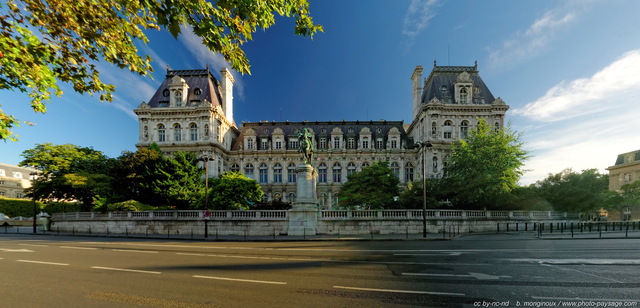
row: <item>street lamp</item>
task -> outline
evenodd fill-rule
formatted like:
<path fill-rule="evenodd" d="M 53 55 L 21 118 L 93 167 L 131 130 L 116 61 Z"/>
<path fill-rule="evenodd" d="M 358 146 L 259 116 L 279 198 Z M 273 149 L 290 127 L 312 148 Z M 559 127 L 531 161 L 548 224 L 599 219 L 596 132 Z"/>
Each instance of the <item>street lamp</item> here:
<path fill-rule="evenodd" d="M 419 142 L 415 143 L 416 147 L 420 147 L 422 151 L 422 164 L 423 170 L 422 174 L 423 178 L 423 218 L 422 216 L 423 222 L 423 238 L 426 238 L 427 234 L 426 213 L 427 198 L 426 173 L 427 168 L 426 167 L 426 148 L 432 147 L 432 144 L 428 141 L 423 142 Z"/>
<path fill-rule="evenodd" d="M 30 175 L 31 185 L 32 194 L 33 208 L 33 234 L 37 233 L 36 218 L 37 220 L 37 209 L 35 187 L 35 181 L 38 174 L 37 172 L 32 172 L 28 175 Z"/>
<path fill-rule="evenodd" d="M 205 203 L 205 219 L 204 226 L 205 224 L 204 237 L 207 238 L 208 236 L 208 226 L 207 222 L 208 218 L 209 218 L 207 214 L 209 214 L 208 207 L 208 189 L 209 165 L 208 161 L 215 160 L 210 155 L 206 154 L 199 158 L 199 160 L 204 162 L 205 166 L 205 191 L 204 195 Z"/>

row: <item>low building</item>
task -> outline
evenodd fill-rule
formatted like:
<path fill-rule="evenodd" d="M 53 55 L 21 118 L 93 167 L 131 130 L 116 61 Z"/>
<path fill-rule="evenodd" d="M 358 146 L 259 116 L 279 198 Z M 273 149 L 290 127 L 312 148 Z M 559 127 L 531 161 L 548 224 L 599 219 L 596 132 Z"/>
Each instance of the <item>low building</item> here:
<path fill-rule="evenodd" d="M 35 169 L 22 167 L 1 163 L 0 164 L 0 196 L 3 196 L 13 198 L 26 198 L 26 194 L 25 190 L 31 187 L 31 181 L 33 177 L 31 174 L 37 172 Z"/>
<path fill-rule="evenodd" d="M 620 191 L 622 186 L 626 184 L 630 184 L 640 179 L 640 150 L 636 150 L 628 153 L 619 154 L 614 165 L 607 168 L 609 172 L 609 190 L 616 191 Z M 618 211 L 609 211 L 608 216 L 608 220 L 635 220 L 640 219 L 640 205 L 630 205 L 622 208 Z"/>

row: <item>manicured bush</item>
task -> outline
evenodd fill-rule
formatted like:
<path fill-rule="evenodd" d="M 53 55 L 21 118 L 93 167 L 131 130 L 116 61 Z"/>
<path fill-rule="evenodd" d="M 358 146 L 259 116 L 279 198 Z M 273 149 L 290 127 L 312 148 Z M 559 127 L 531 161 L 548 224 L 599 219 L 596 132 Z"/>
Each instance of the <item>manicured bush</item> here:
<path fill-rule="evenodd" d="M 24 216 L 25 217 L 32 217 L 34 213 L 34 205 L 32 200 L 26 199 L 8 198 L 4 197 L 0 197 L 0 212 L 10 217 Z M 40 202 L 36 202 L 36 211 L 39 213 L 44 205 Z"/>

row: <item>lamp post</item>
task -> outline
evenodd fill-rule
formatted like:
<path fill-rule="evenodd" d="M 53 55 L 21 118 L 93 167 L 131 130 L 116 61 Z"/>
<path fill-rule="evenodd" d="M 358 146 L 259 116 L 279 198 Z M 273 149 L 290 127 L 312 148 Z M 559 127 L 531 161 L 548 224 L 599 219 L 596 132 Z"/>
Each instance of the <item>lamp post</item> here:
<path fill-rule="evenodd" d="M 205 166 L 205 191 L 204 195 L 205 205 L 205 219 L 204 224 L 205 228 L 204 233 L 204 238 L 208 238 L 208 224 L 207 224 L 209 217 L 210 214 L 208 210 L 208 183 L 209 171 L 208 173 L 209 167 L 209 161 L 214 159 L 210 156 L 211 155 L 206 154 L 202 156 L 201 156 L 199 160 L 204 162 Z"/>
<path fill-rule="evenodd" d="M 33 208 L 33 234 L 37 233 L 36 218 L 37 220 L 37 206 L 36 202 L 35 185 L 35 181 L 38 174 L 37 172 L 31 172 L 30 174 L 32 194 Z"/>
<path fill-rule="evenodd" d="M 427 198 L 426 173 L 427 168 L 426 167 L 426 148 L 432 147 L 432 144 L 428 141 L 423 142 L 417 142 L 415 146 L 420 147 L 422 154 L 422 163 L 423 171 L 422 169 L 423 183 L 423 213 L 422 217 L 423 223 L 423 238 L 426 238 L 427 234 L 426 213 Z"/>

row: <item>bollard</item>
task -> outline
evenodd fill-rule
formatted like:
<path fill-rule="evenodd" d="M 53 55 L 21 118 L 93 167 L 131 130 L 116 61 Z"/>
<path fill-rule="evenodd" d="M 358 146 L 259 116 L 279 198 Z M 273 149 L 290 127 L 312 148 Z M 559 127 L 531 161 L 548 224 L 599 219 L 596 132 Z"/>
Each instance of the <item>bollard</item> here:
<path fill-rule="evenodd" d="M 553 233 L 553 224 L 551 221 L 550 226 L 550 233 Z"/>
<path fill-rule="evenodd" d="M 525 231 L 528 231 L 528 222 L 525 222 Z"/>
<path fill-rule="evenodd" d="M 500 225 L 501 224 L 497 223 L 497 233 L 500 233 Z"/>
<path fill-rule="evenodd" d="M 516 232 L 520 231 L 519 230 L 519 223 L 516 223 Z"/>
<path fill-rule="evenodd" d="M 92 230 L 90 225 L 89 227 L 89 234 L 90 236 L 92 234 Z"/>
<path fill-rule="evenodd" d="M 626 223 L 625 237 L 628 237 L 629 225 L 628 220 Z"/>
<path fill-rule="evenodd" d="M 602 236 L 601 224 L 598 224 L 599 237 L 603 237 Z M 606 224 L 605 225 L 606 227 Z"/>
<path fill-rule="evenodd" d="M 509 223 L 507 223 L 506 226 L 506 231 L 509 232 Z"/>
<path fill-rule="evenodd" d="M 409 235 L 408 237 L 409 232 L 408 229 L 409 229 L 407 226 L 406 231 L 406 239 L 408 239 Z"/>
<path fill-rule="evenodd" d="M 275 240 L 276 239 L 275 226 L 273 229 L 273 239 Z"/>
<path fill-rule="evenodd" d="M 128 227 L 125 227 L 125 237 L 128 237 Z"/>
<path fill-rule="evenodd" d="M 564 223 L 560 223 L 560 232 L 563 233 L 564 231 Z"/>
<path fill-rule="evenodd" d="M 573 239 L 574 235 L 574 232 L 573 221 L 570 225 L 571 229 L 571 236 Z"/>

